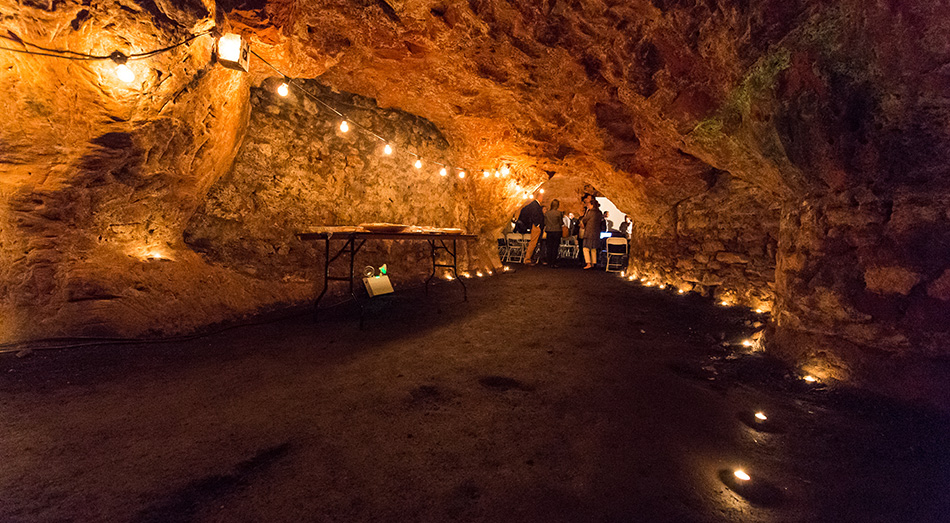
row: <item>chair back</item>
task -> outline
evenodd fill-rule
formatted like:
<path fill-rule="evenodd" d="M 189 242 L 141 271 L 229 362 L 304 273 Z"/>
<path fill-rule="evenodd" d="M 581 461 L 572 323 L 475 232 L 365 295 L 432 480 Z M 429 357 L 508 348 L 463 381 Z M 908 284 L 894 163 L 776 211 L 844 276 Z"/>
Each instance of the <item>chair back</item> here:
<path fill-rule="evenodd" d="M 625 253 L 627 249 L 627 241 L 625 238 L 617 237 L 611 237 L 606 239 L 607 248 L 608 252 L 621 252 Z"/>

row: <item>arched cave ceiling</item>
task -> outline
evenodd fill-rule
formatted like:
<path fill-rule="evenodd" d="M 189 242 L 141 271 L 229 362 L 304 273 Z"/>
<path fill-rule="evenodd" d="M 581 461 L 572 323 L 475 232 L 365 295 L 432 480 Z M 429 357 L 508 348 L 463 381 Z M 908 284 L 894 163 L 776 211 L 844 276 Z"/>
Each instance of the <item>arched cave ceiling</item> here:
<path fill-rule="evenodd" d="M 726 104 L 751 67 L 778 42 L 803 24 L 823 6 L 800 2 L 767 2 L 752 9 L 746 2 L 491 2 L 387 2 L 381 0 L 364 2 L 253 2 L 221 4 L 235 29 L 251 33 L 260 53 L 294 76 L 318 77 L 335 88 L 376 98 L 381 105 L 397 107 L 436 122 L 466 162 L 490 166 L 502 159 L 537 173 L 554 172 L 585 177 L 646 221 L 667 209 L 672 202 L 705 190 L 710 172 L 719 167 L 756 180 L 778 194 L 788 189 L 781 179 L 795 175 L 780 153 L 767 158 L 754 147 L 715 148 L 690 135 L 700 122 Z M 257 61 L 253 71 L 258 79 L 274 73 Z"/>

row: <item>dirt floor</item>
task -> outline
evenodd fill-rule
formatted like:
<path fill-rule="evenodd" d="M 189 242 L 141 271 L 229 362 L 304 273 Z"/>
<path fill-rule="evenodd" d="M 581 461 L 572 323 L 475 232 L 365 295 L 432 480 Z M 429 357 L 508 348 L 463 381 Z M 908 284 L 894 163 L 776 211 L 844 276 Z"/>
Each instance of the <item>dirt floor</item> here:
<path fill-rule="evenodd" d="M 366 329 L 360 333 L 348 307 L 335 308 L 316 323 L 306 316 L 239 328 L 188 342 L 93 347 L 0 356 L 0 521 L 268 522 L 329 521 L 830 521 L 950 521 L 950 423 L 942 416 L 889 403 L 857 392 L 805 384 L 788 370 L 738 344 L 755 329 L 755 314 L 620 280 L 603 272 L 521 267 L 514 273 L 469 281 L 469 301 L 462 303 L 457 283 L 442 282 L 427 299 L 416 289 L 369 305 Z M 751 428 L 757 408 L 769 414 L 768 431 Z M 742 466 L 753 478 L 739 486 L 731 473 Z"/>

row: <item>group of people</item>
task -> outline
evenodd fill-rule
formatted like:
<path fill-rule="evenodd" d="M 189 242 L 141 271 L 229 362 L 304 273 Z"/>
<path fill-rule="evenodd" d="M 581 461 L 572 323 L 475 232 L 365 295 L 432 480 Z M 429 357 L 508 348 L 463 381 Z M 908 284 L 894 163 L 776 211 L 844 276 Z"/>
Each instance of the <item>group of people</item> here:
<path fill-rule="evenodd" d="M 544 232 L 543 264 L 556 267 L 561 240 L 565 237 L 576 236 L 585 262 L 584 270 L 593 269 L 597 263 L 597 255 L 601 245 L 601 232 L 614 231 L 613 222 L 608 219 L 608 213 L 600 211 L 600 204 L 595 196 L 586 192 L 581 198 L 584 208 L 584 214 L 577 219 L 572 212 L 566 215 L 559 209 L 561 203 L 556 199 L 551 201 L 549 208 L 545 209 L 538 200 L 536 193 L 530 202 L 522 208 L 514 225 L 515 232 L 530 233 L 530 239 L 528 244 L 524 264 L 535 265 L 539 262 L 535 257 L 536 248 Z M 618 232 L 626 236 L 629 232 L 630 223 L 626 216 Z"/>

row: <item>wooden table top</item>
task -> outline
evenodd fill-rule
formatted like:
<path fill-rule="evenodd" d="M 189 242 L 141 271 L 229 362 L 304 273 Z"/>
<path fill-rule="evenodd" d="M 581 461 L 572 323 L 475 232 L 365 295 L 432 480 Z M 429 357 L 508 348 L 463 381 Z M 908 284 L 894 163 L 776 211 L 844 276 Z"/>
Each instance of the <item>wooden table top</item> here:
<path fill-rule="evenodd" d="M 474 240 L 478 238 L 475 234 L 435 232 L 417 232 L 413 231 L 397 232 L 345 231 L 304 231 L 296 233 L 297 238 L 305 241 L 323 239 L 347 239 L 351 238 L 362 239 L 405 240 L 428 240 L 432 239 L 465 240 Z"/>

